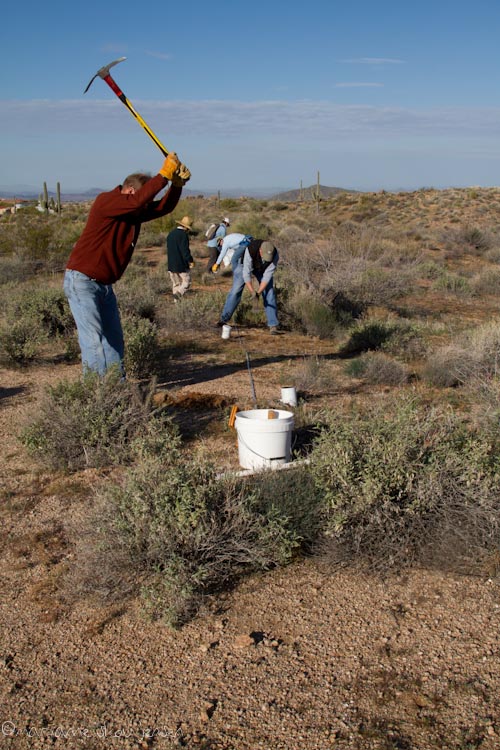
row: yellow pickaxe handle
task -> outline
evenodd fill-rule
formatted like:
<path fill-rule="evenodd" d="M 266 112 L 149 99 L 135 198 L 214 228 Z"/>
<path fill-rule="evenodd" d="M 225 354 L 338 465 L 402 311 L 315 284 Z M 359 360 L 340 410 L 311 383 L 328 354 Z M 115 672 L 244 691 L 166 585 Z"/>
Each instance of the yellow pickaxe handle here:
<path fill-rule="evenodd" d="M 135 109 L 109 73 L 109 68 L 126 59 L 122 57 L 101 68 L 90 81 L 84 93 L 89 89 L 94 79 L 98 76 L 102 78 L 127 108 L 143 128 L 158 147 L 165 157 L 168 155 L 168 151 L 138 112 Z"/>

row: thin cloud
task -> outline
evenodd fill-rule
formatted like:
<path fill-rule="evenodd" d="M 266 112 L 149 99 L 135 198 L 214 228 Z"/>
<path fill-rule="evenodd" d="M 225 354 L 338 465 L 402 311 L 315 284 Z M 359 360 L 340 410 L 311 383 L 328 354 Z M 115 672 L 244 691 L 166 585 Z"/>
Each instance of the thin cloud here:
<path fill-rule="evenodd" d="M 295 101 L 277 100 L 248 102 L 219 100 L 195 101 L 146 101 L 134 101 L 137 109 L 155 132 L 171 135 L 223 138 L 237 138 L 250 134 L 283 138 L 318 139 L 329 143 L 333 139 L 415 137 L 436 138 L 465 136 L 479 138 L 500 136 L 500 108 L 440 108 L 416 109 L 362 105 L 341 105 L 328 101 L 301 100 Z M 73 136 L 77 133 L 130 133 L 139 126 L 116 98 L 107 100 L 16 100 L 0 102 L 1 111 L 0 132 L 4 136 L 40 136 L 44 134 L 57 134 Z"/>
<path fill-rule="evenodd" d="M 335 88 L 361 88 L 365 87 L 372 88 L 379 88 L 385 85 L 381 83 L 371 82 L 340 82 L 335 84 Z"/>
<path fill-rule="evenodd" d="M 173 56 L 171 54 L 152 51 L 146 50 L 145 54 L 153 58 L 161 60 L 171 60 Z"/>
<path fill-rule="evenodd" d="M 122 55 L 128 51 L 127 45 L 123 44 L 112 43 L 110 42 L 100 47 L 103 52 L 116 53 Z"/>
<path fill-rule="evenodd" d="M 393 58 L 382 58 L 363 57 L 359 58 L 342 59 L 340 62 L 348 64 L 354 64 L 377 65 L 397 65 L 406 63 L 404 60 Z"/>

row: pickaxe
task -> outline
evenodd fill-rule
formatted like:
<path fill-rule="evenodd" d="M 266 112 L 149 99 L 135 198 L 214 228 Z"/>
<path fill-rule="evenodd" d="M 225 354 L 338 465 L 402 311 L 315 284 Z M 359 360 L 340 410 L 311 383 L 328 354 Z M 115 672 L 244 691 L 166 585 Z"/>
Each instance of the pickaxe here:
<path fill-rule="evenodd" d="M 140 115 L 135 109 L 109 73 L 110 68 L 126 59 L 126 57 L 121 57 L 105 66 L 101 67 L 93 77 L 85 89 L 84 93 L 86 93 L 97 76 L 101 77 L 108 85 L 136 119 L 166 157 L 169 152 L 163 145 L 155 134 Z"/>

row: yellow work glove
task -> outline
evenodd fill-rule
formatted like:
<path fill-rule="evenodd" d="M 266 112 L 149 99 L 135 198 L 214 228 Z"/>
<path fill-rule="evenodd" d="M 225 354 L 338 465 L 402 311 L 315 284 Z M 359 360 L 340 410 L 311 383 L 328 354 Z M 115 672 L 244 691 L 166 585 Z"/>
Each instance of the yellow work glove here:
<path fill-rule="evenodd" d="M 191 172 L 184 164 L 180 164 L 171 179 L 172 185 L 181 187 L 184 186 L 191 176 Z"/>
<path fill-rule="evenodd" d="M 174 152 L 170 152 L 164 162 L 158 173 L 163 176 L 168 180 L 172 180 L 173 175 L 180 166 L 180 162 L 177 156 Z"/>
<path fill-rule="evenodd" d="M 211 270 L 214 274 L 218 272 L 219 268 L 219 264 L 216 263 L 212 266 Z"/>

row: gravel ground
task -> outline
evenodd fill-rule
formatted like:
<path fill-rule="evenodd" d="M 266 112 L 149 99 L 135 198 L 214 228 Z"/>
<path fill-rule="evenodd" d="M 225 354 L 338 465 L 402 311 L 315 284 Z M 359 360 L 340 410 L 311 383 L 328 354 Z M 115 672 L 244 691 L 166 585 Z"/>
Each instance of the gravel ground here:
<path fill-rule="evenodd" d="M 488 577 L 462 577 L 422 570 L 384 580 L 345 569 L 333 570 L 315 559 L 247 579 L 232 591 L 208 602 L 196 619 L 177 632 L 146 620 L 135 600 L 112 608 L 87 599 L 72 601 L 63 596 L 61 583 L 72 560 L 72 549 L 65 535 L 65 520 L 88 503 L 88 494 L 79 491 L 95 479 L 90 471 L 69 477 L 56 476 L 28 464 L 26 454 L 15 438 L 20 424 L 27 419 L 45 384 L 55 377 L 49 366 L 25 371 L 0 371 L 0 434 L 4 448 L 1 515 L 0 689 L 1 693 L 0 742 L 6 748 L 211 748 L 215 750 L 320 750 L 341 749 L 421 750 L 440 748 L 493 750 L 500 748 L 499 582 Z M 78 368 L 72 365 L 57 377 L 77 376 Z M 245 370 L 233 376 L 248 391 Z M 215 385 L 207 381 L 204 389 L 215 391 Z"/>

